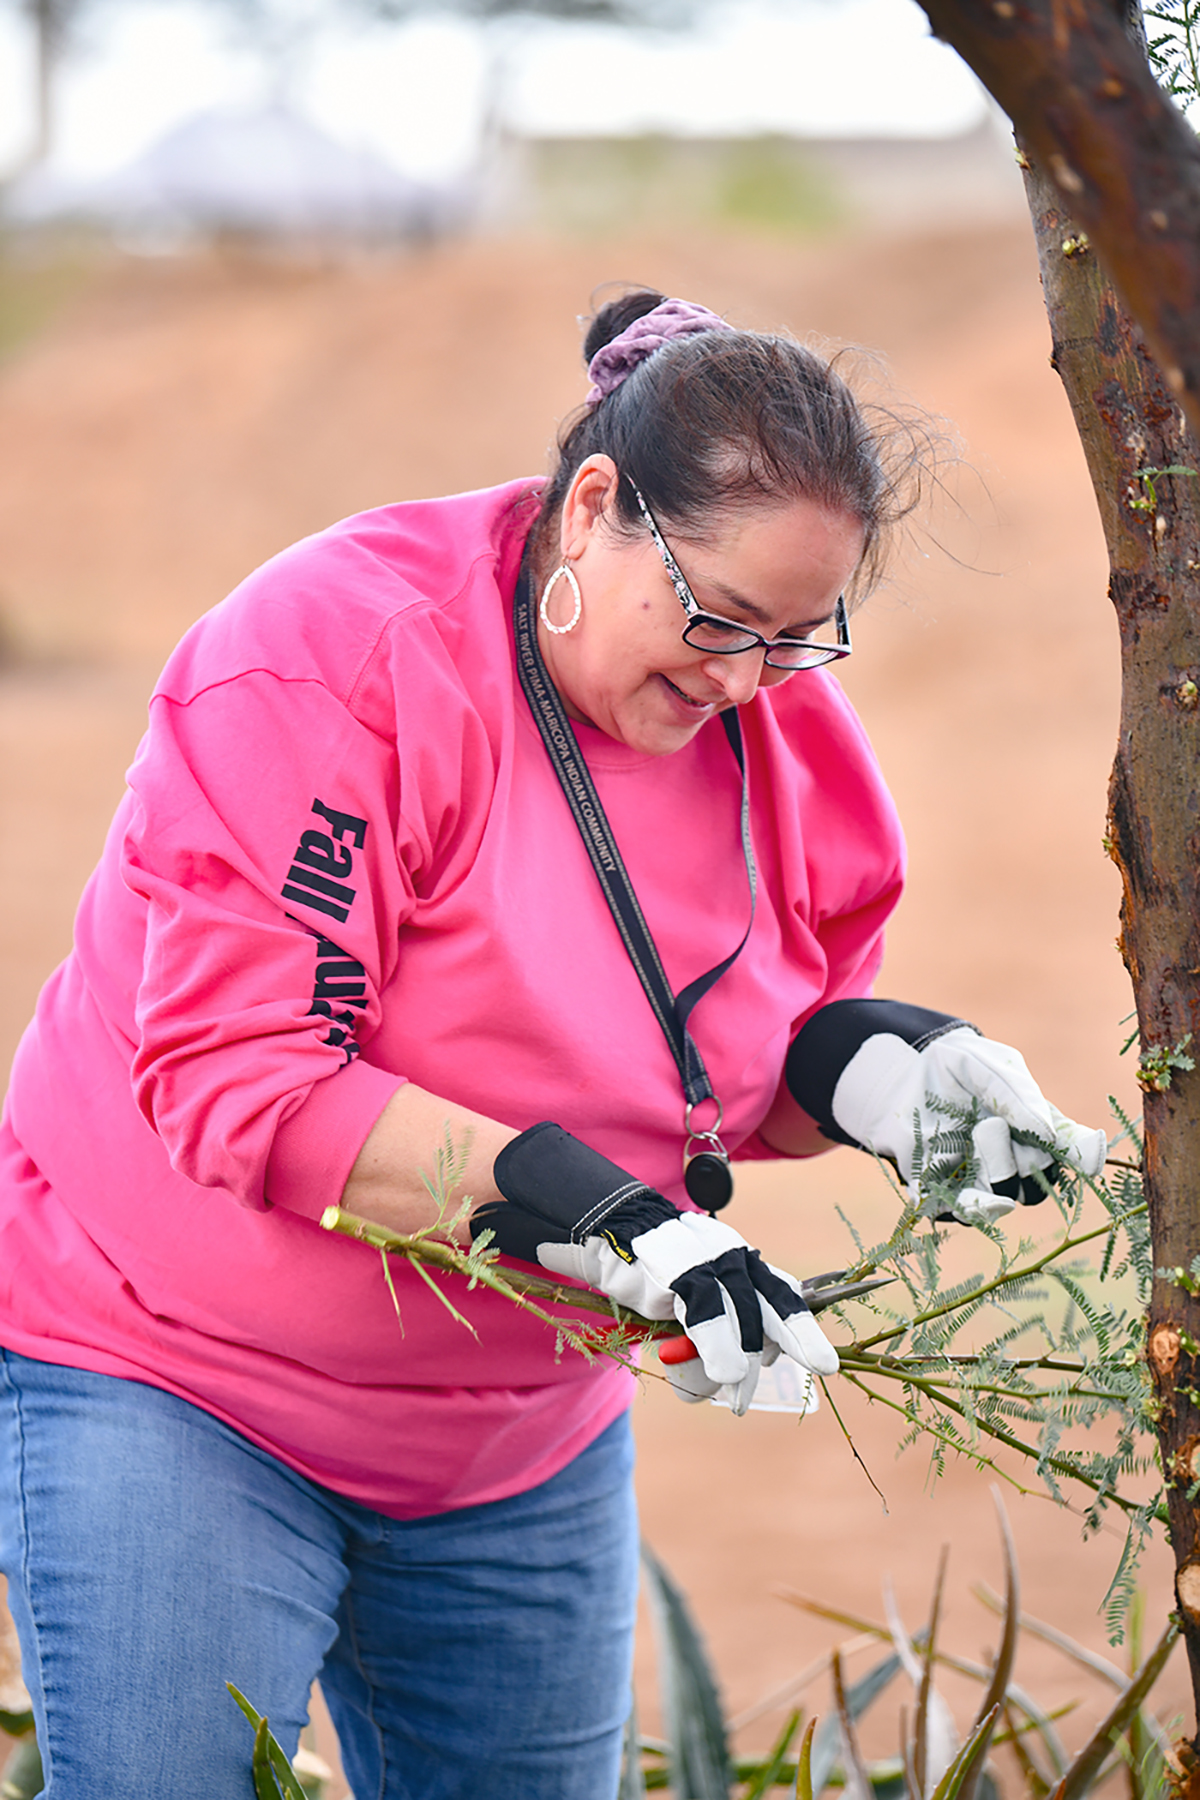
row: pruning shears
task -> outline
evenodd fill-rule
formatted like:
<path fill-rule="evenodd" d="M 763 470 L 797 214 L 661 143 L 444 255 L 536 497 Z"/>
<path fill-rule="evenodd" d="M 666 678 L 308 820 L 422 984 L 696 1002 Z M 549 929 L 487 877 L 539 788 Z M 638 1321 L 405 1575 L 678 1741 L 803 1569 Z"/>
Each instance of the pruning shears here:
<path fill-rule="evenodd" d="M 804 1279 L 800 1286 L 810 1312 L 816 1314 L 831 1306 L 862 1296 L 891 1283 L 895 1277 L 876 1276 L 850 1282 L 846 1281 L 847 1269 L 828 1272 Z M 685 1335 L 657 1340 L 656 1347 L 660 1362 L 670 1365 L 678 1365 L 694 1359 L 700 1354 L 690 1339 Z"/>

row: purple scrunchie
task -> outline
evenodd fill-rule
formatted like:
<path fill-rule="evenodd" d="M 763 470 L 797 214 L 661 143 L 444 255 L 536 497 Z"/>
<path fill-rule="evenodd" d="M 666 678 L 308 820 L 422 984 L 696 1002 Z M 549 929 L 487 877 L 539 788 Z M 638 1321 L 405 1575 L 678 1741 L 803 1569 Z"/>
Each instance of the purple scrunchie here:
<path fill-rule="evenodd" d="M 584 404 L 592 410 L 612 392 L 645 360 L 669 341 L 708 331 L 730 332 L 736 329 L 702 305 L 670 297 L 637 319 L 593 356 L 587 369 L 592 384 Z"/>

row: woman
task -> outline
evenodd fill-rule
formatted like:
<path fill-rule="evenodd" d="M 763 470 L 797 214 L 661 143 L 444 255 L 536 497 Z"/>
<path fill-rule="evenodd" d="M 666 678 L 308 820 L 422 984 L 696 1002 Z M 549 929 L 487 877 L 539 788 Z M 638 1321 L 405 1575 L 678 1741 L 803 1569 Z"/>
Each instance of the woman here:
<path fill-rule="evenodd" d="M 279 555 L 191 630 L 168 664 L 103 857 L 81 901 L 73 954 L 49 981 L 17 1056 L 0 1139 L 0 1546 L 52 1797 L 85 1800 L 130 1792 L 241 1800 L 252 1793 L 246 1728 L 223 1683 L 245 1690 L 291 1749 L 319 1674 L 356 1795 L 595 1800 L 614 1793 L 627 1693 L 636 1560 L 624 1370 L 555 1354 L 552 1334 L 488 1292 L 461 1297 L 473 1337 L 410 1270 L 398 1270 L 400 1327 L 374 1256 L 316 1225 L 331 1201 L 399 1230 L 435 1220 L 427 1179 L 447 1131 L 465 1160 L 460 1185 L 502 1251 L 575 1276 L 656 1317 L 679 1316 L 698 1355 L 672 1375 L 687 1399 L 726 1390 L 743 1411 L 762 1363 L 781 1353 L 820 1373 L 837 1362 L 793 1282 L 714 1215 L 729 1195 L 728 1155 L 806 1155 L 841 1140 L 887 1155 L 918 1184 L 916 1127 L 931 1094 L 978 1100 L 973 1163 L 935 1192 L 961 1218 L 990 1218 L 1043 1193 L 1056 1156 L 1094 1169 L 1104 1143 L 1049 1108 L 1016 1055 L 948 1016 L 867 998 L 902 875 L 900 829 L 863 733 L 824 664 L 850 652 L 846 600 L 870 588 L 904 497 L 892 450 L 826 363 L 791 342 L 735 331 L 703 308 L 638 291 L 601 310 L 585 343 L 593 387 L 549 480 L 361 514 Z"/>

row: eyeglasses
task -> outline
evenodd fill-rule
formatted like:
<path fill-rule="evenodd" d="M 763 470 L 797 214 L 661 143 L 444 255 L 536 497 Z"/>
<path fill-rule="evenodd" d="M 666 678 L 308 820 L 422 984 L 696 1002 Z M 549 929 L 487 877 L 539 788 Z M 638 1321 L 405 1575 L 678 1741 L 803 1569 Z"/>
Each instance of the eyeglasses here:
<path fill-rule="evenodd" d="M 811 669 L 850 655 L 852 648 L 844 596 L 838 597 L 832 622 L 818 630 L 835 632 L 833 639 L 812 634 L 802 638 L 779 637 L 769 640 L 753 629 L 705 612 L 699 605 L 663 537 L 659 527 L 644 498 L 630 478 L 626 476 L 639 510 L 688 619 L 682 638 L 691 646 L 712 654 L 733 655 L 764 647 L 766 666 L 789 670 Z"/>

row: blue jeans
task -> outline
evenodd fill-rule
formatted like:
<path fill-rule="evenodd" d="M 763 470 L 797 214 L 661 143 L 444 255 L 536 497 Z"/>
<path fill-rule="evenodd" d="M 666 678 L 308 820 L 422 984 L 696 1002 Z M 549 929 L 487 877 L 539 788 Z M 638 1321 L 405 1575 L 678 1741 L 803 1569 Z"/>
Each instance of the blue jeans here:
<path fill-rule="evenodd" d="M 143 1384 L 29 1360 L 0 1349 L 0 1569 L 6 1574 L 46 1771 L 46 1800 L 124 1800 L 130 1795 L 188 1800 L 252 1800 L 251 1728 L 224 1689 L 229 1679 L 264 1713 L 289 1756 L 295 1751 L 312 1681 L 319 1676 L 357 1800 L 608 1800 L 616 1794 L 623 1724 L 628 1710 L 637 1556 L 629 1419 L 621 1418 L 555 1478 L 507 1500 L 402 1523 L 315 1486 L 196 1406 Z"/>

